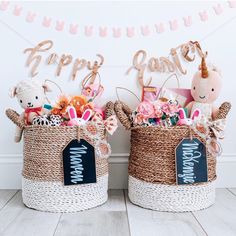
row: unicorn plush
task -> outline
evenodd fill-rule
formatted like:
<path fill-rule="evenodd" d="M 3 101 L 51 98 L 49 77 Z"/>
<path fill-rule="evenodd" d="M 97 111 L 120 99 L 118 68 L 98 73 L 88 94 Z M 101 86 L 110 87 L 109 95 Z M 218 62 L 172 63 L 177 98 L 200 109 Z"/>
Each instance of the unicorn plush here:
<path fill-rule="evenodd" d="M 215 101 L 219 96 L 222 87 L 221 76 L 219 72 L 216 68 L 208 68 L 206 64 L 205 59 L 203 56 L 200 67 L 200 70 L 197 72 L 195 74 L 192 81 L 191 91 L 192 97 L 195 99 L 187 105 L 187 108 L 191 111 L 191 115 L 189 116 L 192 116 L 192 114 L 196 109 L 200 110 L 202 115 L 204 115 L 207 119 L 212 120 L 216 118 L 219 109 L 213 105 Z"/>

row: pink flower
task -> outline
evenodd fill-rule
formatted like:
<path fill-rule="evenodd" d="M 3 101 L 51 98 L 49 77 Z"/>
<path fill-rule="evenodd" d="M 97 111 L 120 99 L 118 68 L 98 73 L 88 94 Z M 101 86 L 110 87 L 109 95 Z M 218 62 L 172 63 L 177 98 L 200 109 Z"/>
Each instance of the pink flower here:
<path fill-rule="evenodd" d="M 142 114 L 137 114 L 134 119 L 134 123 L 140 125 L 141 125 L 146 122 L 146 120 Z"/>
<path fill-rule="evenodd" d="M 153 104 L 149 103 L 151 102 L 144 101 L 142 102 L 141 102 L 137 108 L 137 112 L 141 114 L 143 117 L 143 118 L 147 119 L 148 118 L 153 118 L 155 113 L 154 111 L 154 107 Z"/>
<path fill-rule="evenodd" d="M 154 102 L 153 106 L 154 106 L 155 117 L 157 118 L 161 118 L 163 114 L 161 107 L 161 103 L 159 101 L 155 101 L 157 102 Z"/>
<path fill-rule="evenodd" d="M 173 115 L 178 112 L 178 106 L 175 104 L 169 104 L 169 111 L 171 115 Z"/>
<path fill-rule="evenodd" d="M 169 108 L 169 104 L 168 103 L 164 103 L 161 108 L 163 112 L 167 115 L 169 115 L 170 111 Z"/>

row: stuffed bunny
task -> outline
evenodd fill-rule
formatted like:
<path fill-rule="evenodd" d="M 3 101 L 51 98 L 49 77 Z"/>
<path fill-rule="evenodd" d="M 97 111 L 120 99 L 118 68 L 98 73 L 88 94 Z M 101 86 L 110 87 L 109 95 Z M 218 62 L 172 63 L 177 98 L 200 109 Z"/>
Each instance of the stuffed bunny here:
<path fill-rule="evenodd" d="M 219 72 L 216 68 L 208 68 L 205 61 L 205 58 L 203 57 L 201 62 L 200 71 L 196 72 L 194 76 L 192 82 L 191 92 L 192 96 L 194 99 L 194 101 L 189 103 L 186 108 L 187 108 L 191 111 L 191 115 L 192 113 L 197 108 L 201 110 L 202 115 L 204 115 L 207 119 L 211 120 L 215 119 L 219 109 L 217 107 L 213 106 L 213 103 L 219 96 L 221 88 L 222 87 L 221 76 Z"/>
<path fill-rule="evenodd" d="M 186 114 L 183 108 L 179 108 L 178 113 L 179 111 L 179 119 L 177 123 L 177 125 L 182 126 L 180 125 L 185 125 L 189 126 L 193 124 L 194 120 L 200 118 L 201 116 L 201 111 L 198 109 L 194 110 L 194 111 L 191 116 L 191 118 L 187 118 Z"/>
<path fill-rule="evenodd" d="M 51 91 L 47 84 L 34 79 L 30 79 L 28 80 L 23 80 L 19 82 L 16 86 L 11 89 L 10 94 L 11 98 L 16 97 L 20 105 L 24 110 L 24 112 L 20 115 L 20 119 L 24 120 L 25 124 L 27 125 L 31 125 L 34 118 L 35 117 L 44 115 L 48 113 L 48 110 L 43 108 L 45 101 L 46 96 L 45 93 Z M 15 142 L 20 142 L 22 135 L 22 129 L 21 129 L 17 126 L 15 134 Z"/>
<path fill-rule="evenodd" d="M 91 117 L 93 113 L 92 110 L 88 109 L 86 109 L 82 115 L 82 117 L 80 118 L 77 117 L 77 114 L 75 108 L 72 106 L 68 106 L 67 110 L 69 115 L 70 120 L 69 121 L 67 125 L 70 126 L 81 126 L 85 125 L 85 124 Z"/>

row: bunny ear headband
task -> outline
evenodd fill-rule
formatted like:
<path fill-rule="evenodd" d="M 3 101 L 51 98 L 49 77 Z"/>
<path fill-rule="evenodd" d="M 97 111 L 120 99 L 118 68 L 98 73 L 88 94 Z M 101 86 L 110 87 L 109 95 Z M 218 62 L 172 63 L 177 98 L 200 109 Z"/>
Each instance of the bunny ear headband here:
<path fill-rule="evenodd" d="M 191 114 L 191 119 L 193 122 L 196 118 L 200 118 L 201 114 L 201 111 L 199 109 L 195 109 L 192 115 Z M 183 108 L 179 108 L 178 110 L 180 118 L 183 119 L 188 119 L 185 111 Z"/>
<path fill-rule="evenodd" d="M 72 106 L 68 106 L 67 111 L 70 119 L 68 123 L 69 126 L 80 126 L 85 124 L 91 117 L 93 113 L 93 111 L 89 109 L 86 109 L 82 115 L 82 117 L 80 118 L 77 117 L 76 109 Z"/>

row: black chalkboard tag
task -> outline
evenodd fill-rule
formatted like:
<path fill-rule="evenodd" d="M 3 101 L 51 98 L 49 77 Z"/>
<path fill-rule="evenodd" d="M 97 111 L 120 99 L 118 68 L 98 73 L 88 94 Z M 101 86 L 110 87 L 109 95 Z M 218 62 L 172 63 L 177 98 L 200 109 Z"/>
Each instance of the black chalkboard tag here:
<path fill-rule="evenodd" d="M 75 139 L 71 141 L 70 141 L 63 151 L 63 163 L 64 181 L 64 185 L 72 185 L 81 184 L 96 183 L 96 169 L 95 156 L 94 147 L 84 139 L 80 139 L 80 140 Z"/>
<path fill-rule="evenodd" d="M 185 138 L 180 142 L 176 148 L 175 152 L 176 162 L 176 180 L 177 184 L 181 185 L 186 184 L 192 184 L 196 183 L 207 182 L 208 180 L 208 170 L 207 163 L 206 146 L 197 138 L 189 139 Z"/>

